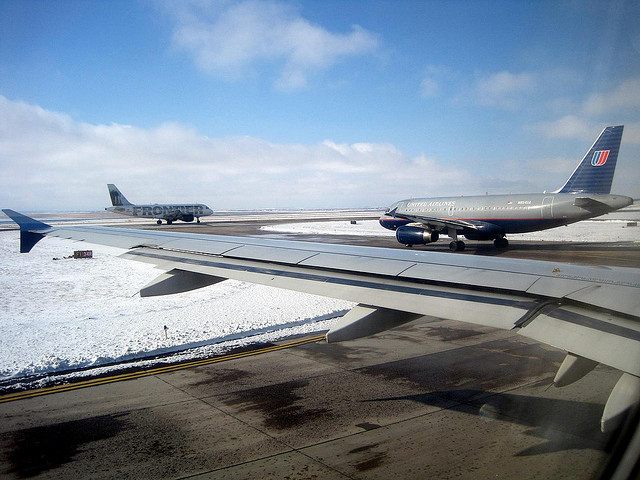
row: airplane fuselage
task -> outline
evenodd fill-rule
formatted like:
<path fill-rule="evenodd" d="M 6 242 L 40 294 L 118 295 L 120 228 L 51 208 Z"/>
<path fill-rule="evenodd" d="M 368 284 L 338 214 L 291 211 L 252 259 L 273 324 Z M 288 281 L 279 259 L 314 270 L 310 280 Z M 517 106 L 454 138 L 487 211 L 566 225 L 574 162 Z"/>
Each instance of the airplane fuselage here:
<path fill-rule="evenodd" d="M 135 217 L 160 219 L 170 221 L 180 220 L 187 221 L 193 221 L 193 219 L 212 214 L 212 210 L 204 204 L 143 204 L 139 205 L 130 205 L 114 206 L 104 209 L 114 213 Z"/>
<path fill-rule="evenodd" d="M 631 197 L 606 194 L 574 194 L 544 193 L 540 194 L 519 194 L 426 198 L 414 198 L 400 201 L 393 205 L 385 215 L 379 219 L 383 227 L 394 230 L 401 226 L 415 223 L 415 217 L 425 217 L 441 219 L 445 221 L 458 221 L 476 224 L 487 224 L 485 229 L 460 229 L 459 233 L 471 239 L 490 239 L 513 233 L 523 233 L 552 228 L 576 222 L 601 215 L 629 205 L 634 202 Z"/>

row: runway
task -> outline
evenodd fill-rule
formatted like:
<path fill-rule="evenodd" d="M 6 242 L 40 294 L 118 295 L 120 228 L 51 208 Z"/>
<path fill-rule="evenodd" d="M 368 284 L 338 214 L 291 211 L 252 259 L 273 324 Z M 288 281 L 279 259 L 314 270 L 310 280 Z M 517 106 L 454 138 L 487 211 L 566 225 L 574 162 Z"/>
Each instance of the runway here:
<path fill-rule="evenodd" d="M 617 436 L 600 433 L 599 421 L 605 402 L 621 373 L 601 365 L 577 383 L 559 389 L 551 384 L 565 353 L 509 332 L 425 316 L 406 325 L 369 338 L 329 345 L 315 336 L 289 339 L 242 354 L 95 379 L 84 385 L 55 387 L 59 391 L 29 392 L 0 403 L 0 475 L 4 478 L 193 478 L 197 479 L 292 478 L 362 479 L 463 478 L 562 478 L 593 477 L 602 469 Z M 638 266 L 639 250 L 634 245 L 560 244 L 537 250 L 524 241 L 500 255 Z M 171 225 L 170 229 L 203 233 L 260 235 L 260 220 L 229 224 Z M 334 236 L 315 240 L 401 247 L 383 238 Z M 464 254 L 498 254 L 479 245 L 472 245 Z"/>
<path fill-rule="evenodd" d="M 577 239 L 573 242 L 547 241 L 528 241 L 511 239 L 508 249 L 496 249 L 491 242 L 466 240 L 466 251 L 452 253 L 456 255 L 470 255 L 499 256 L 507 258 L 519 258 L 596 265 L 621 266 L 640 268 L 640 242 L 587 242 Z M 201 224 L 178 224 L 157 226 L 153 224 L 141 225 L 137 224 L 135 228 L 156 229 L 223 235 L 247 235 L 318 242 L 406 249 L 404 245 L 399 244 L 393 236 L 326 235 L 289 233 L 271 233 L 260 229 L 262 226 L 280 223 L 291 223 L 291 219 L 285 220 L 262 219 L 258 220 L 227 222 L 208 221 Z M 411 247 L 417 251 L 433 251 L 450 253 L 447 238 L 432 244 Z M 378 214 L 363 212 L 349 217 L 327 217 L 320 220 L 332 220 L 355 221 L 376 219 Z M 301 221 L 305 221 L 302 213 L 296 218 Z"/>
<path fill-rule="evenodd" d="M 490 477 L 551 478 L 589 476 L 600 469 L 610 439 L 598 431 L 598 421 L 603 404 L 620 373 L 601 366 L 577 384 L 559 390 L 549 385 L 564 354 L 511 333 L 427 317 L 376 337 L 334 345 L 319 342 L 173 371 L 160 372 L 140 378 L 0 404 L 2 473 L 6 478 L 333 478 L 486 478 Z"/>

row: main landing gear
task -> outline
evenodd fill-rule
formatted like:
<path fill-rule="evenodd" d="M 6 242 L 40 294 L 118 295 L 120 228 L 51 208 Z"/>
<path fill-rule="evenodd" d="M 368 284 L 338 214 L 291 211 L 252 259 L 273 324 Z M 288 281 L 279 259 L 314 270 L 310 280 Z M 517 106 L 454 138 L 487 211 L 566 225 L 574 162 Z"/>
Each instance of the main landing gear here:
<path fill-rule="evenodd" d="M 465 243 L 458 239 L 458 234 L 457 230 L 453 228 L 448 228 L 448 235 L 452 240 L 449 245 L 449 247 L 452 252 L 461 251 L 465 250 Z"/>
<path fill-rule="evenodd" d="M 198 217 L 196 217 L 197 223 L 198 224 L 202 223 L 200 222 L 200 218 Z"/>
<path fill-rule="evenodd" d="M 465 248 L 465 243 L 459 240 L 455 241 L 455 240 L 450 242 L 449 246 L 450 250 L 454 252 L 459 251 L 463 251 Z"/>
<path fill-rule="evenodd" d="M 496 238 L 494 241 L 494 246 L 499 249 L 503 249 L 507 248 L 509 243 L 507 239 L 504 237 L 499 237 L 501 238 Z"/>
<path fill-rule="evenodd" d="M 161 220 L 157 220 L 157 222 L 156 222 L 159 226 L 160 224 L 161 226 L 162 222 Z"/>

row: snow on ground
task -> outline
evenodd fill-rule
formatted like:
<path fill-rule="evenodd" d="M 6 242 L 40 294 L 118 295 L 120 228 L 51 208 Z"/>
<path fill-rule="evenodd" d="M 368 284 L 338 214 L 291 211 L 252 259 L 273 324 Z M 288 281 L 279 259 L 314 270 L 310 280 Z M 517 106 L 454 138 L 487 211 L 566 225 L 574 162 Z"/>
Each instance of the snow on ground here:
<path fill-rule="evenodd" d="M 627 227 L 627 220 L 588 220 L 565 226 L 541 231 L 522 234 L 512 234 L 507 236 L 508 239 L 517 240 L 591 242 L 640 242 L 640 227 Z M 352 225 L 349 221 L 335 221 L 280 224 L 261 227 L 262 230 L 276 233 L 290 233 L 320 235 L 348 235 L 371 236 L 395 236 L 395 232 L 382 228 L 377 220 L 364 220 Z"/>
<path fill-rule="evenodd" d="M 124 250 L 53 238 L 45 238 L 28 254 L 18 254 L 19 236 L 17 231 L 0 232 L 0 381 L 23 376 L 94 366 L 192 348 L 183 358 L 219 353 L 232 347 L 257 341 L 268 341 L 290 335 L 329 328 L 333 319 L 352 307 L 352 303 L 262 286 L 230 281 L 190 292 L 161 297 L 141 298 L 136 292 L 162 272 L 147 264 L 116 258 Z M 74 249 L 93 249 L 95 258 L 82 260 L 52 258 L 70 255 Z M 164 325 L 168 326 L 168 339 L 164 339 Z"/>

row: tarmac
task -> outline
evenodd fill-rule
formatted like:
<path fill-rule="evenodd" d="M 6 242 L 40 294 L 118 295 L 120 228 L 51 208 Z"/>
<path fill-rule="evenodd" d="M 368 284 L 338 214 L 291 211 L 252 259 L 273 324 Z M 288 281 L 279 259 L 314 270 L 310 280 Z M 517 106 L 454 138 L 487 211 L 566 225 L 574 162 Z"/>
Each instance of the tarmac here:
<path fill-rule="evenodd" d="M 601 434 L 598 423 L 606 400 L 621 373 L 601 365 L 578 382 L 561 389 L 551 383 L 565 353 L 510 332 L 429 317 L 425 317 L 373 337 L 331 345 L 317 338 L 284 340 L 277 345 L 258 345 L 255 350 L 198 363 L 98 379 L 79 388 L 37 392 L 0 403 L 0 477 L 5 478 L 97 478 L 290 479 L 533 478 L 562 478 L 593 477 L 603 468 L 617 436 Z M 633 246 L 562 244 L 548 250 L 514 247 L 502 255 L 545 258 L 553 251 L 554 258 L 589 263 L 594 254 L 612 264 L 638 265 L 640 249 Z M 259 222 L 236 222 L 234 227 L 209 224 L 170 227 L 206 233 L 257 234 Z M 354 241 L 376 244 L 387 240 L 361 237 Z M 465 254 L 481 254 L 484 247 L 471 245 Z M 332 236 L 330 241 L 342 242 L 352 240 Z"/>

